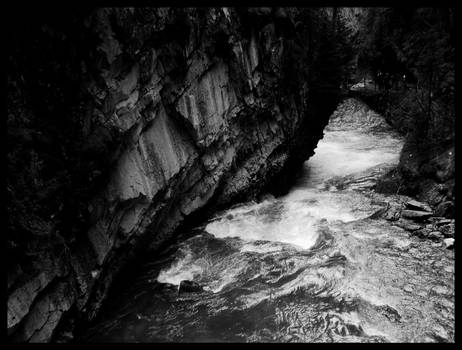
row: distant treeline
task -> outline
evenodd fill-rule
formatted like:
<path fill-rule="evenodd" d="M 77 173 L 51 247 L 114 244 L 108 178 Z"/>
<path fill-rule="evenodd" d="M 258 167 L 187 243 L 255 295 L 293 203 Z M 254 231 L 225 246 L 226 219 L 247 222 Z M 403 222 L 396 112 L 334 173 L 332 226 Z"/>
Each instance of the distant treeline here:
<path fill-rule="evenodd" d="M 364 14 L 361 22 L 362 27 L 357 38 L 358 60 L 358 68 L 368 72 L 382 87 L 391 88 L 397 80 L 402 81 L 416 88 L 425 90 L 425 100 L 420 101 L 425 106 L 426 114 L 432 114 L 432 101 L 440 101 L 447 105 L 453 104 L 455 89 L 455 77 L 454 73 L 455 59 L 455 10 L 450 8 L 369 8 Z"/>

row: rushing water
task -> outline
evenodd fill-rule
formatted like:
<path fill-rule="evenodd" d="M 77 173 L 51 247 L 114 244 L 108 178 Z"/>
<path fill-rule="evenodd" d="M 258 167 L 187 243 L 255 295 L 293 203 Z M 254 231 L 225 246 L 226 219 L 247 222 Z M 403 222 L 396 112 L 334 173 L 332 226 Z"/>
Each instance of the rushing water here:
<path fill-rule="evenodd" d="M 89 333 L 87 339 L 94 341 L 194 341 L 327 342 L 426 342 L 454 340 L 454 253 L 433 242 L 419 239 L 384 219 L 374 219 L 370 217 L 392 198 L 375 193 L 371 190 L 378 175 L 397 164 L 403 140 L 388 128 L 382 117 L 370 111 L 356 100 L 346 100 L 333 116 L 313 156 L 307 163 L 297 183 L 288 195 L 258 203 L 246 203 L 221 213 L 207 224 L 199 234 L 181 243 L 176 251 L 163 260 L 155 259 L 143 267 L 133 285 L 116 300 L 112 312 Z M 178 286 L 183 279 L 197 282 L 204 288 L 204 292 L 178 293 Z"/>

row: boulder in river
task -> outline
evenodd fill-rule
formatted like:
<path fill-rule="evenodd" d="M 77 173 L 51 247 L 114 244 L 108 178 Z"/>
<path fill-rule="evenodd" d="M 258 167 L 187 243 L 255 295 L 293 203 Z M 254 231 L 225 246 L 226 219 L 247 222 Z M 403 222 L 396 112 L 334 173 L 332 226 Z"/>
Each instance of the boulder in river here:
<path fill-rule="evenodd" d="M 455 226 L 453 222 L 452 223 L 439 226 L 438 229 L 445 237 L 453 237 L 454 235 L 455 230 Z"/>
<path fill-rule="evenodd" d="M 436 240 L 442 239 L 443 237 L 442 233 L 438 231 L 432 231 L 428 234 L 428 238 Z"/>
<path fill-rule="evenodd" d="M 411 210 L 403 210 L 401 213 L 402 217 L 408 218 L 417 221 L 426 219 L 432 216 L 432 213 L 423 211 Z"/>
<path fill-rule="evenodd" d="M 258 198 L 258 202 L 262 202 L 266 200 L 273 200 L 275 199 L 274 195 L 273 195 L 269 193 L 265 193 L 265 194 L 259 196 Z"/>
<path fill-rule="evenodd" d="M 444 243 L 447 249 L 451 249 L 453 248 L 455 243 L 455 239 L 453 238 L 447 238 L 443 240 Z"/>
<path fill-rule="evenodd" d="M 447 217 L 454 217 L 455 211 L 455 206 L 453 201 L 445 201 L 441 203 L 436 207 L 435 212 L 438 216 L 439 215 Z"/>
<path fill-rule="evenodd" d="M 428 212 L 430 212 L 432 211 L 430 206 L 424 203 L 415 200 L 411 200 L 406 203 L 406 207 L 412 210 L 420 210 Z"/>
<path fill-rule="evenodd" d="M 454 220 L 452 219 L 442 219 L 440 220 L 435 223 L 437 226 L 449 224 L 454 222 Z"/>
<path fill-rule="evenodd" d="M 408 231 L 412 232 L 417 230 L 421 228 L 421 225 L 416 224 L 407 220 L 400 220 L 395 224 L 398 226 Z"/>
<path fill-rule="evenodd" d="M 401 212 L 400 208 L 397 206 L 390 206 L 390 207 L 383 216 L 383 218 L 389 221 L 395 221 L 399 219 L 400 218 Z"/>
<path fill-rule="evenodd" d="M 185 280 L 184 280 L 180 282 L 179 289 L 179 293 L 185 293 L 198 292 L 202 292 L 203 290 L 202 286 L 201 286 L 197 283 L 193 281 Z"/>
<path fill-rule="evenodd" d="M 415 231 L 413 231 L 413 235 L 415 235 L 420 238 L 428 238 L 430 231 L 431 233 L 430 229 L 426 228 L 422 228 Z"/>

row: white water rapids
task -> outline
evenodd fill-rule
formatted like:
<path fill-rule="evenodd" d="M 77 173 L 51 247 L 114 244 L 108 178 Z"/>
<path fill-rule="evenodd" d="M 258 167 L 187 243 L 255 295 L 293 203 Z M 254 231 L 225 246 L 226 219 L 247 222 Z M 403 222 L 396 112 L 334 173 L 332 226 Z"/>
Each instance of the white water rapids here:
<path fill-rule="evenodd" d="M 345 101 L 334 114 L 312 158 L 307 161 L 298 181 L 287 196 L 256 203 L 246 203 L 221 213 L 207 224 L 203 233 L 183 241 L 169 263 L 154 262 L 152 270 L 140 276 L 132 291 L 120 302 L 121 308 L 97 327 L 93 340 L 118 341 L 224 341 L 317 342 L 429 342 L 454 340 L 454 253 L 432 242 L 417 238 L 386 220 L 369 218 L 387 202 L 401 197 L 377 194 L 372 189 L 378 176 L 397 164 L 403 140 L 388 127 L 383 118 L 358 101 L 350 99 Z M 194 281 L 204 287 L 204 292 L 178 294 L 177 289 L 182 280 Z"/>
<path fill-rule="evenodd" d="M 365 206 L 365 199 L 362 195 L 352 191 L 342 192 L 326 190 L 325 185 L 326 180 L 339 176 L 357 173 L 381 164 L 397 164 L 403 139 L 391 131 L 381 116 L 363 106 L 359 106 L 350 100 L 358 110 L 346 116 L 338 113 L 334 115 L 326 129 L 325 136 L 319 143 L 314 155 L 305 165 L 304 171 L 298 182 L 289 194 L 282 198 L 244 205 L 227 211 L 220 217 L 214 220 L 206 226 L 205 231 L 218 238 L 237 237 L 244 241 L 243 250 L 260 252 L 277 250 L 277 243 L 287 243 L 296 248 L 308 250 L 316 244 L 320 234 L 318 228 L 321 223 L 340 222 L 348 222 L 364 218 L 373 213 L 373 207 Z M 184 258 L 168 269 L 161 271 L 157 281 L 164 283 L 178 284 L 183 280 L 190 280 L 202 271 L 201 267 L 194 263 L 190 254 L 186 254 Z M 375 129 L 379 129 L 379 132 L 371 133 Z"/>

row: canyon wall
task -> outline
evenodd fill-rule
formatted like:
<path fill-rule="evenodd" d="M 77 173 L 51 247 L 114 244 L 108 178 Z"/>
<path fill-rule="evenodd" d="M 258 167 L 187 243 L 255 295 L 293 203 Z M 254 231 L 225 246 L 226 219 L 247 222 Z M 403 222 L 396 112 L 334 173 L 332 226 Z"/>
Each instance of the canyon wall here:
<path fill-rule="evenodd" d="M 358 52 L 358 67 L 364 76 L 368 76 L 375 80 L 376 91 L 369 91 L 368 96 L 364 96 L 371 107 L 376 108 L 394 128 L 406 135 L 406 140 L 402 151 L 398 168 L 388 174 L 376 185 L 379 191 L 405 194 L 416 197 L 431 204 L 437 215 L 451 217 L 455 215 L 455 71 L 455 49 L 456 37 L 454 8 L 447 7 L 429 8 L 375 8 L 365 8 L 359 19 L 358 39 L 355 45 Z"/>
<path fill-rule="evenodd" d="M 265 190 L 286 186 L 298 167 L 310 157 L 338 100 L 339 81 L 327 75 L 326 58 L 330 51 L 327 26 L 314 29 L 314 20 L 328 22 L 328 16 L 320 9 L 303 10 L 276 8 L 148 8 L 86 9 L 31 13 L 27 26 L 20 31 L 21 21 L 12 24 L 8 60 L 8 174 L 7 178 L 8 218 L 8 335 L 10 340 L 38 342 L 71 340 L 75 325 L 94 318 L 114 278 L 125 264 L 148 248 L 156 248 L 170 238 L 180 224 L 200 211 L 210 211 L 240 201 L 251 199 Z"/>
<path fill-rule="evenodd" d="M 400 157 L 399 166 L 386 174 L 378 181 L 376 190 L 385 193 L 399 193 L 413 196 L 422 201 L 429 203 L 433 208 L 436 215 L 453 218 L 455 214 L 455 115 L 453 102 L 446 105 L 434 101 L 434 108 L 439 111 L 427 118 L 421 113 L 416 113 L 411 107 L 419 100 L 415 97 L 416 92 L 413 88 L 391 94 L 386 94 L 378 91 L 370 92 L 356 92 L 352 94 L 361 99 L 384 116 L 390 125 L 405 137 L 405 142 Z"/>

